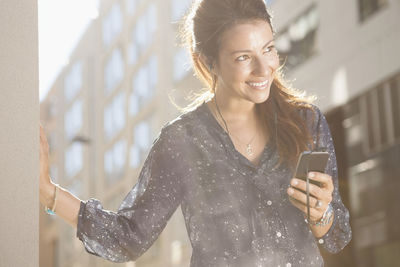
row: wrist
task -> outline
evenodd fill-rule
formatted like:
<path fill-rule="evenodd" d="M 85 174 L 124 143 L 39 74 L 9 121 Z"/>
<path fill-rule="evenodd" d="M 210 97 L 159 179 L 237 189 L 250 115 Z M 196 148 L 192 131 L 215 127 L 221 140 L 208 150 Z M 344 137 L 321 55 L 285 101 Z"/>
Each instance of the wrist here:
<path fill-rule="evenodd" d="M 51 182 L 48 184 L 43 188 L 41 188 L 40 193 L 43 199 L 44 203 L 42 203 L 43 205 L 51 208 L 53 206 L 54 198 L 55 186 L 57 186 L 53 183 Z"/>
<path fill-rule="evenodd" d="M 306 217 L 305 218 L 306 223 L 307 223 L 312 226 L 324 226 L 329 225 L 333 218 L 333 208 L 331 204 L 329 202 L 328 206 L 323 215 L 319 220 L 315 221 L 308 221 Z"/>

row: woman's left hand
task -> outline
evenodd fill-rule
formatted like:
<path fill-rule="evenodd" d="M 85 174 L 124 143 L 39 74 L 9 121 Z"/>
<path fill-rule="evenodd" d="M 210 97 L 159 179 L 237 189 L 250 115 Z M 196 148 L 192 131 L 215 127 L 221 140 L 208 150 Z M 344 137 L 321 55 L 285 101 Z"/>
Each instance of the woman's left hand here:
<path fill-rule="evenodd" d="M 327 174 L 318 172 L 309 172 L 309 179 L 312 180 L 317 181 L 321 183 L 321 187 L 311 183 L 309 183 L 310 203 L 310 219 L 313 221 L 319 221 L 322 217 L 328 205 L 332 200 L 332 195 L 334 188 L 331 176 Z M 299 189 L 306 191 L 306 181 L 301 179 L 293 178 L 290 183 L 291 187 L 288 188 L 287 192 L 290 198 L 291 203 L 307 215 L 307 198 L 306 194 L 298 190 Z"/>

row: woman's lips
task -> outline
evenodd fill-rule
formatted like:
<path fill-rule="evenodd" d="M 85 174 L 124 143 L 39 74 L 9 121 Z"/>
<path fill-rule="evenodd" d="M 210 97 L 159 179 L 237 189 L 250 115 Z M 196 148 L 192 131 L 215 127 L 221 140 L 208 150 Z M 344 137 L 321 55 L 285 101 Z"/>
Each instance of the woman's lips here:
<path fill-rule="evenodd" d="M 266 81 L 258 82 L 247 82 L 245 83 L 252 87 L 258 89 L 264 89 L 268 84 L 269 80 L 264 80 Z"/>

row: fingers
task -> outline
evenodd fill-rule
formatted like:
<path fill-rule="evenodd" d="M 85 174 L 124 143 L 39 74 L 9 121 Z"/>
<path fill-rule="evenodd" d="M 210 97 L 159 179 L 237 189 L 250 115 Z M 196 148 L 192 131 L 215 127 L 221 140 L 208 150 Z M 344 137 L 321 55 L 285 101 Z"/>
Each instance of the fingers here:
<path fill-rule="evenodd" d="M 320 219 L 323 213 L 326 209 L 328 205 L 332 200 L 332 195 L 334 188 L 331 176 L 327 174 L 316 172 L 310 172 L 309 175 L 310 180 L 318 181 L 321 185 L 321 187 L 315 184 L 309 183 L 310 203 L 310 215 L 314 221 Z M 291 186 L 287 189 L 287 193 L 289 194 L 291 203 L 306 214 L 307 214 L 307 196 L 305 192 L 307 187 L 306 181 L 301 179 L 293 178 L 290 183 Z M 322 204 L 320 207 L 316 207 L 318 199 Z"/>
<path fill-rule="evenodd" d="M 323 195 L 325 194 L 323 190 L 319 187 L 318 186 L 311 183 L 309 183 L 309 191 L 310 195 L 314 196 L 319 199 L 320 199 L 325 196 Z M 299 179 L 293 178 L 291 181 L 291 186 L 301 190 L 306 191 L 306 187 L 307 187 L 306 181 Z"/>
<path fill-rule="evenodd" d="M 309 178 L 309 179 L 320 182 L 322 185 L 322 187 L 327 189 L 333 191 L 334 186 L 333 185 L 332 177 L 329 175 L 324 173 L 316 172 L 310 172 L 308 176 Z"/>
<path fill-rule="evenodd" d="M 48 164 L 49 158 L 49 147 L 46 136 L 45 132 L 42 126 L 40 124 L 40 147 L 39 151 L 40 167 L 40 171 L 41 177 L 47 175 L 49 168 L 49 162 Z"/>
<path fill-rule="evenodd" d="M 49 147 L 47 139 L 46 134 L 43 127 L 42 126 L 41 124 L 40 127 L 40 141 L 41 149 L 43 149 L 43 148 L 48 151 L 48 147 Z"/>
<path fill-rule="evenodd" d="M 332 191 L 328 189 L 322 188 L 318 186 L 311 183 L 309 183 L 309 191 L 310 195 L 315 197 L 317 199 L 322 200 L 328 203 L 332 200 Z M 291 186 L 297 189 L 302 190 L 303 190 L 305 193 L 307 185 L 305 180 L 293 178 L 291 181 Z M 302 195 L 306 196 L 307 195 L 301 192 L 299 193 L 303 194 L 298 197 L 302 198 Z M 304 203 L 302 199 L 298 199 Z"/>
<path fill-rule="evenodd" d="M 299 190 L 293 187 L 290 188 L 289 187 L 287 192 L 290 196 L 292 198 L 296 200 L 300 203 L 306 208 L 307 202 L 307 195 Z M 324 210 L 329 202 L 322 200 L 325 198 L 310 196 L 310 200 L 309 198 L 310 204 L 310 208 L 313 208 L 319 210 Z M 322 202 L 322 206 L 316 208 L 317 200 L 319 200 Z"/>
<path fill-rule="evenodd" d="M 315 209 L 317 208 L 310 207 L 310 216 L 311 220 L 316 221 L 320 220 L 323 215 L 323 212 L 319 210 Z M 294 199 L 290 198 L 289 198 L 291 203 L 305 214 L 307 214 L 307 207 L 305 204 L 301 203 Z"/>

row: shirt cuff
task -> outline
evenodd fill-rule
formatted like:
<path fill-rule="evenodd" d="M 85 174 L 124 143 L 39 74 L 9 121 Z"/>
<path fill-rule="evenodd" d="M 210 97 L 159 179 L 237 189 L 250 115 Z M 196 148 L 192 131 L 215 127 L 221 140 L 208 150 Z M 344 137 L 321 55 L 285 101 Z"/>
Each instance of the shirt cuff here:
<path fill-rule="evenodd" d="M 325 248 L 326 248 L 327 243 L 329 243 L 330 238 L 332 234 L 333 230 L 335 227 L 337 222 L 338 216 L 339 215 L 337 211 L 334 211 L 333 221 L 331 226 L 327 232 L 321 237 L 315 239 L 317 239 L 317 243 Z"/>

